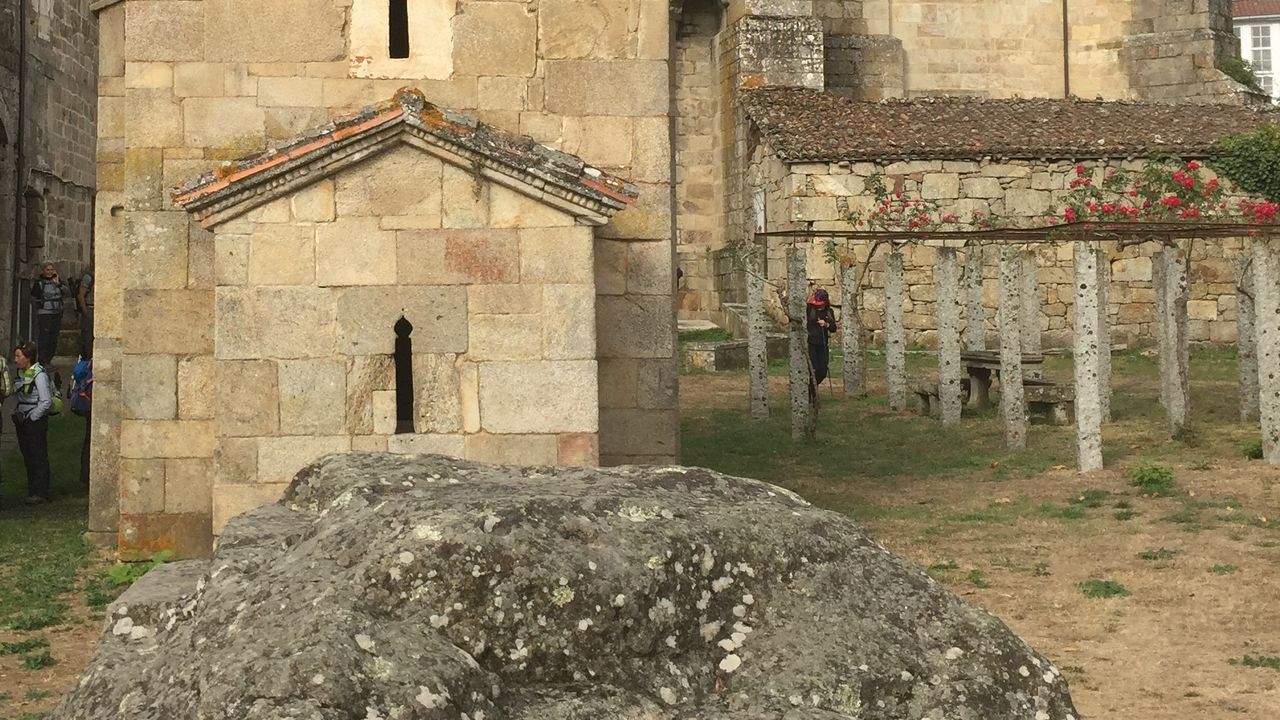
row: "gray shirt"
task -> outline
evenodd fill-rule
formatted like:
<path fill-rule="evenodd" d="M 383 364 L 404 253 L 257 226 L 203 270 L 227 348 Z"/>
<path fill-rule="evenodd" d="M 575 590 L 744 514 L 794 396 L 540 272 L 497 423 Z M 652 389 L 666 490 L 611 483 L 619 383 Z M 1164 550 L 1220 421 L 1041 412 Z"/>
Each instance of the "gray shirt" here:
<path fill-rule="evenodd" d="M 37 308 L 37 315 L 57 315 L 63 312 L 65 299 L 70 294 L 67 286 L 60 282 L 56 282 L 40 277 L 35 280 L 33 284 L 32 296 Z"/>
<path fill-rule="evenodd" d="M 86 308 L 93 308 L 94 304 L 94 277 L 92 273 L 86 273 L 81 280 L 81 288 L 85 288 L 85 304 Z"/>

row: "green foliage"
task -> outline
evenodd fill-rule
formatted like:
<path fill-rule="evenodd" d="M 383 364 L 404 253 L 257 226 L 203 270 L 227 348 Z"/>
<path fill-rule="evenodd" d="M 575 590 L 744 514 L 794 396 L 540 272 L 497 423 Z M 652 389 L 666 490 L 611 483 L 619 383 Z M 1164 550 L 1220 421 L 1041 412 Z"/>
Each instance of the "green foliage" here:
<path fill-rule="evenodd" d="M 1113 514 L 1114 518 L 1119 521 L 1127 521 L 1139 515 L 1136 511 L 1130 508 L 1117 509 Z"/>
<path fill-rule="evenodd" d="M 1265 92 L 1251 64 L 1239 56 L 1232 55 L 1219 59 L 1217 68 L 1232 79 L 1252 90 L 1259 92 Z"/>
<path fill-rule="evenodd" d="M 155 554 L 148 560 L 139 562 L 119 563 L 94 578 L 89 579 L 85 585 L 86 602 L 92 608 L 100 610 L 113 601 L 126 589 L 152 569 L 172 559 L 175 554 L 166 550 Z"/>
<path fill-rule="evenodd" d="M 54 600 L 42 606 L 21 611 L 11 616 L 7 623 L 9 628 L 18 631 L 33 631 L 61 624 L 65 619 L 67 609 L 65 603 Z"/>
<path fill-rule="evenodd" d="M 1253 460 L 1258 460 L 1262 459 L 1264 455 L 1263 450 L 1263 444 L 1261 439 L 1255 438 L 1244 442 L 1241 447 L 1241 451 L 1246 458 Z"/>
<path fill-rule="evenodd" d="M 46 699 L 52 695 L 51 691 L 34 688 L 30 688 L 25 695 L 25 699 L 29 701 L 37 701 Z"/>
<path fill-rule="evenodd" d="M 969 581 L 975 588 L 982 589 L 988 589 L 992 587 L 991 583 L 987 579 L 985 573 L 976 569 L 969 572 L 967 577 Z"/>
<path fill-rule="evenodd" d="M 951 571 L 959 569 L 959 565 L 954 560 L 948 559 L 948 560 L 929 566 L 928 571 L 929 573 Z"/>
<path fill-rule="evenodd" d="M 1220 564 L 1218 565 L 1214 565 L 1209 571 L 1216 575 L 1223 576 L 1231 574 L 1239 570 L 1237 566 L 1230 564 Z"/>
<path fill-rule="evenodd" d="M 0 656 L 19 654 L 27 653 L 38 649 L 47 648 L 49 644 L 47 640 L 43 637 L 34 637 L 12 642 L 0 642 Z"/>
<path fill-rule="evenodd" d="M 1222 143 L 1226 153 L 1216 161 L 1215 166 L 1225 177 L 1247 192 L 1261 196 L 1273 202 L 1280 202 L 1280 126 L 1269 124 L 1255 131 L 1225 138 Z"/>
<path fill-rule="evenodd" d="M 1177 491 L 1172 470 L 1168 467 L 1144 461 L 1130 471 L 1131 484 L 1136 487 L 1145 495 L 1166 497 L 1174 495 Z"/>
<path fill-rule="evenodd" d="M 26 654 L 22 658 L 22 666 L 25 670 L 32 671 L 50 667 L 56 664 L 57 662 L 46 649 L 37 653 Z"/>
<path fill-rule="evenodd" d="M 1109 491 L 1093 489 L 1088 489 L 1069 502 L 1074 505 L 1082 506 L 1088 508 L 1098 508 L 1102 506 L 1111 495 Z"/>
<path fill-rule="evenodd" d="M 705 329 L 682 331 L 678 333 L 678 338 L 680 343 L 697 342 L 715 342 L 731 340 L 733 336 L 728 331 L 721 328 L 709 328 Z"/>
<path fill-rule="evenodd" d="M 1106 580 L 1091 579 L 1081 583 L 1080 588 L 1082 592 L 1086 597 L 1099 599 L 1125 597 L 1130 595 L 1129 591 L 1120 583 L 1110 580 Z"/>
<path fill-rule="evenodd" d="M 1180 551 L 1175 549 L 1159 548 L 1160 549 L 1140 552 L 1138 555 L 1139 559 L 1150 561 L 1165 561 L 1172 560 Z"/>
<path fill-rule="evenodd" d="M 1246 655 L 1241 659 L 1232 658 L 1228 660 L 1229 664 L 1239 666 L 1254 668 L 1265 668 L 1280 671 L 1280 657 L 1272 656 L 1254 656 Z"/>
<path fill-rule="evenodd" d="M 1052 503 L 1044 503 L 1037 508 L 1037 513 L 1042 516 L 1048 518 L 1067 520 L 1078 520 L 1086 518 L 1086 506 L 1073 502 L 1066 505 L 1059 505 Z"/>

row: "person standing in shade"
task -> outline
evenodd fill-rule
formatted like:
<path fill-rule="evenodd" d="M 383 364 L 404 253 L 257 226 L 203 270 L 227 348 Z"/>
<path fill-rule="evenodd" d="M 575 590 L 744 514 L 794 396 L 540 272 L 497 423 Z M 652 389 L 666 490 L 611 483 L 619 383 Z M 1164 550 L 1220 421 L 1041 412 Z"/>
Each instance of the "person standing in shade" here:
<path fill-rule="evenodd" d="M 49 501 L 50 487 L 50 469 L 48 453 L 48 435 L 49 415 L 53 405 L 52 387 L 48 374 L 38 360 L 37 346 L 31 343 L 23 343 L 14 349 L 14 362 L 19 371 L 19 383 L 17 389 L 17 406 L 12 418 L 27 474 L 28 496 L 26 503 L 31 506 Z"/>
<path fill-rule="evenodd" d="M 91 265 L 83 276 L 80 283 L 76 298 L 77 307 L 80 313 L 80 327 L 79 350 L 82 359 L 87 360 L 92 358 L 93 351 L 94 274 L 93 269 Z"/>
<path fill-rule="evenodd" d="M 811 398 L 816 399 L 817 387 L 828 377 L 830 353 L 830 336 L 838 332 L 835 315 L 830 303 L 828 291 L 819 288 L 808 301 L 806 312 L 809 356 L 813 375 L 809 389 Z"/>
<path fill-rule="evenodd" d="M 62 282 L 53 263 L 44 263 L 41 275 L 33 282 L 30 294 L 36 307 L 37 323 L 37 333 L 36 346 L 40 351 L 39 364 L 47 366 L 51 364 L 56 351 L 65 303 L 70 293 L 66 284 Z"/>

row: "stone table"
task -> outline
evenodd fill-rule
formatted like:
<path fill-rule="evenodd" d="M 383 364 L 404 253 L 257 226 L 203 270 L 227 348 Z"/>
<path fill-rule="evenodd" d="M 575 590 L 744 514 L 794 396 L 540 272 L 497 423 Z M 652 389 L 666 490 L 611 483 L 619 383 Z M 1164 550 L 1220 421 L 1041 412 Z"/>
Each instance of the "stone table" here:
<path fill-rule="evenodd" d="M 961 354 L 962 365 L 969 378 L 970 384 L 969 407 L 976 409 L 986 409 L 991 406 L 990 395 L 993 374 L 998 378 L 1000 374 L 1001 362 L 998 351 L 969 351 Z M 1023 353 L 1022 358 L 1024 372 L 1034 377 L 1042 377 L 1043 355 L 1036 353 Z"/>

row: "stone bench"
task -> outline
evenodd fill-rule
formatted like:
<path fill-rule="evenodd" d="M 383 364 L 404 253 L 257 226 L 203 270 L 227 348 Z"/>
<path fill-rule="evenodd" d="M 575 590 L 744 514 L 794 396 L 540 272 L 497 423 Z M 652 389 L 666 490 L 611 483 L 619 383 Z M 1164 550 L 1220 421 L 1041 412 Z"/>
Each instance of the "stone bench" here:
<path fill-rule="evenodd" d="M 1024 379 L 1024 395 L 1029 416 L 1034 420 L 1039 419 L 1053 425 L 1062 426 L 1071 425 L 1074 421 L 1074 386 L 1057 384 L 1044 380 Z"/>
<path fill-rule="evenodd" d="M 909 385 L 910 391 L 917 397 L 917 410 L 919 414 L 937 418 L 941 418 L 941 409 L 939 381 L 935 378 L 917 378 Z M 961 400 L 963 406 L 967 402 L 971 386 L 969 380 L 961 378 Z"/>

